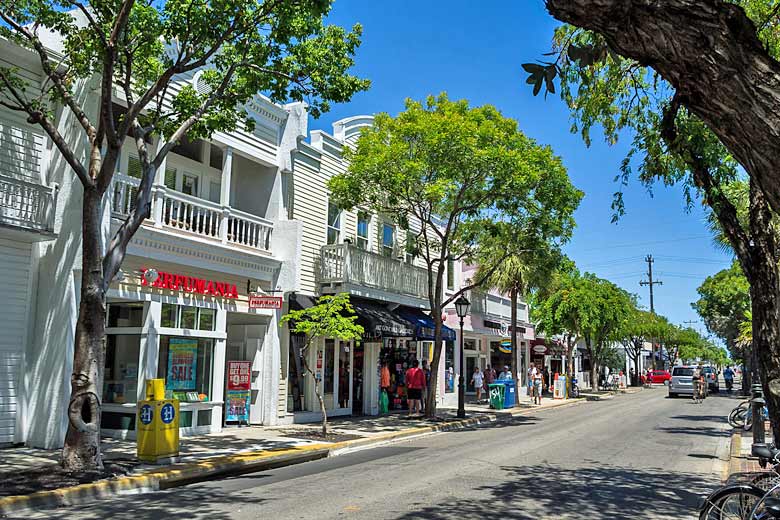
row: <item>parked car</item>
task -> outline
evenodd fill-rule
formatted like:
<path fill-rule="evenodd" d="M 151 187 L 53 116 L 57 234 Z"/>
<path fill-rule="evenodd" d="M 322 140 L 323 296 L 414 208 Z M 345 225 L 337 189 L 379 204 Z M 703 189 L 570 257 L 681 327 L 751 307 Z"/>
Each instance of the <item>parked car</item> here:
<path fill-rule="evenodd" d="M 719 383 L 718 372 L 714 367 L 706 366 L 702 368 L 708 388 L 709 392 L 719 393 Z"/>
<path fill-rule="evenodd" d="M 650 374 L 650 382 L 657 384 L 666 384 L 672 377 L 668 370 L 653 370 Z"/>
<path fill-rule="evenodd" d="M 671 399 L 681 394 L 693 395 L 693 389 L 692 378 L 694 370 L 694 367 L 690 366 L 675 366 L 672 371 L 669 386 L 668 394 Z"/>

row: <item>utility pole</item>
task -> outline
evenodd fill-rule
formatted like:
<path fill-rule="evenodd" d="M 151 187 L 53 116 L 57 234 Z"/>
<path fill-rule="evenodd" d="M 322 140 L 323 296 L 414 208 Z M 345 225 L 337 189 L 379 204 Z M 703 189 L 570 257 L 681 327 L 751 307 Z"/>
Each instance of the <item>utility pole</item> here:
<path fill-rule="evenodd" d="M 654 304 L 654 296 L 653 289 L 654 285 L 662 285 L 663 281 L 653 280 L 652 265 L 654 261 L 652 255 L 650 253 L 644 258 L 648 265 L 648 279 L 645 281 L 640 281 L 640 286 L 649 285 L 650 307 L 650 312 L 655 315 Z M 653 369 L 657 368 L 656 365 L 655 348 L 654 343 L 651 349 L 653 360 Z M 662 352 L 662 348 L 659 344 L 659 351 Z"/>
<path fill-rule="evenodd" d="M 644 258 L 648 265 L 648 280 L 639 281 L 641 286 L 649 285 L 650 307 L 650 312 L 654 314 L 654 298 L 653 285 L 663 285 L 663 281 L 653 280 L 653 276 L 652 265 L 654 261 L 652 255 L 648 255 Z"/>

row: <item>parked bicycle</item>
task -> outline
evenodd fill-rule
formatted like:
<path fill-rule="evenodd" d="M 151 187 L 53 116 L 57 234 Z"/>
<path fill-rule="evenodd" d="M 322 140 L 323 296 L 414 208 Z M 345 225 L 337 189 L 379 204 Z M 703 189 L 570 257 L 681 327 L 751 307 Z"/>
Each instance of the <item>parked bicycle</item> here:
<path fill-rule="evenodd" d="M 573 377 L 571 380 L 571 384 L 570 397 L 575 398 L 579 398 L 580 394 L 580 390 L 578 386 L 578 383 L 577 378 Z"/>
<path fill-rule="evenodd" d="M 734 428 L 743 428 L 745 425 L 746 419 L 749 414 L 750 410 L 750 402 L 751 401 L 747 400 L 742 402 L 731 411 L 728 416 L 728 421 L 730 425 Z"/>

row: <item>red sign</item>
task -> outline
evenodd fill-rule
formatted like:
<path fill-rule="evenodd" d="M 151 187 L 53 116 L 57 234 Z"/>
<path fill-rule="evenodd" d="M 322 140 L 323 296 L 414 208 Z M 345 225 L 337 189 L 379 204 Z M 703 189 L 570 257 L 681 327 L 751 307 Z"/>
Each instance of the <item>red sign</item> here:
<path fill-rule="evenodd" d="M 283 298 L 281 297 L 272 296 L 250 295 L 249 298 L 249 309 L 282 309 Z"/>
<path fill-rule="evenodd" d="M 220 296 L 226 298 L 234 299 L 238 298 L 237 285 L 226 283 L 169 273 L 160 271 L 156 280 L 151 283 L 151 287 L 161 288 L 205 295 Z M 144 275 L 148 269 L 142 269 L 141 284 L 146 287 L 149 283 Z"/>
<path fill-rule="evenodd" d="M 227 388 L 229 391 L 234 390 L 250 390 L 251 362 L 247 361 L 228 361 L 228 367 Z"/>

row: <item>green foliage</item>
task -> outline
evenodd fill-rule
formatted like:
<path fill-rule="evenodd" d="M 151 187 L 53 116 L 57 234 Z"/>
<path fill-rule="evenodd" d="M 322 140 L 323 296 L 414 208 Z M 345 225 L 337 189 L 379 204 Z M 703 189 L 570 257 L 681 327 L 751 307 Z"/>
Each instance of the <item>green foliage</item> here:
<path fill-rule="evenodd" d="M 554 241 L 565 242 L 570 236 L 574 225 L 573 214 L 583 194 L 571 185 L 565 168 L 549 147 L 539 145 L 520 132 L 515 121 L 505 117 L 492 106 L 470 107 L 465 100 L 450 101 L 444 93 L 436 97 L 428 97 L 424 103 L 407 99 L 405 111 L 394 117 L 384 114 L 377 115 L 371 128 L 364 130 L 354 149 L 346 148 L 345 157 L 349 162 L 348 172 L 331 178 L 329 186 L 334 201 L 343 208 L 366 207 L 393 219 L 404 229 L 414 220 L 423 226 L 417 237 L 417 249 L 435 271 L 446 258 L 472 258 L 480 245 L 489 245 L 491 241 L 502 240 L 505 249 Z"/>
<path fill-rule="evenodd" d="M 36 101 L 44 112 L 54 112 L 78 81 L 107 74 L 129 100 L 141 100 L 148 92 L 157 91 L 148 101 L 140 125 L 154 127 L 154 133 L 169 137 L 190 117 L 198 120 L 189 132 L 191 138 L 207 136 L 216 131 L 232 130 L 241 123 L 252 125 L 243 104 L 261 91 L 276 102 L 307 101 L 314 117 L 329 109 L 330 103 L 348 101 L 353 94 L 368 87 L 368 81 L 349 74 L 362 30 L 358 24 L 349 31 L 340 27 L 325 25 L 323 21 L 332 3 L 326 0 L 306 0 L 295 2 L 275 2 L 259 0 L 220 0 L 216 1 L 172 0 L 151 3 L 114 0 L 109 1 L 75 2 L 71 0 L 3 0 L 0 35 L 20 45 L 32 48 L 39 42 L 38 33 L 47 30 L 61 33 L 63 40 L 62 89 L 50 84 L 47 95 Z M 215 91 L 219 89 L 221 93 L 206 110 L 201 110 L 209 96 L 188 86 L 175 93 L 167 87 L 173 78 L 206 67 L 203 79 Z M 0 83 L 0 89 L 6 101 L 17 102 L 7 90 L 7 84 Z M 14 71 L 6 68 L 0 71 L 7 78 L 18 78 Z M 162 101 L 165 93 L 173 96 L 169 103 Z M 129 8 L 126 20 L 123 13 Z"/>
<path fill-rule="evenodd" d="M 311 339 L 320 337 L 331 338 L 336 338 L 346 341 L 360 339 L 364 331 L 363 327 L 356 323 L 357 317 L 351 304 L 348 293 L 341 293 L 336 295 L 326 295 L 319 298 L 316 305 L 306 309 L 296 310 L 291 310 L 280 319 L 280 326 L 286 323 L 290 324 L 291 332 L 297 334 L 305 334 L 308 338 L 303 350 L 309 347 Z"/>
<path fill-rule="evenodd" d="M 590 273 L 581 274 L 574 272 L 561 277 L 555 290 L 549 294 L 535 300 L 532 315 L 538 329 L 550 335 L 568 332 L 573 333 L 584 340 L 594 362 L 599 365 L 608 359 L 611 348 L 609 344 L 616 334 L 626 323 L 635 307 L 634 299 L 625 291 L 607 280 L 601 279 Z"/>
<path fill-rule="evenodd" d="M 740 332 L 740 325 L 745 319 L 751 307 L 749 284 L 736 260 L 729 268 L 720 271 L 714 275 L 707 277 L 697 290 L 699 298 L 692 306 L 702 318 L 708 330 L 722 339 L 736 359 L 741 357 L 741 351 L 736 343 Z"/>

